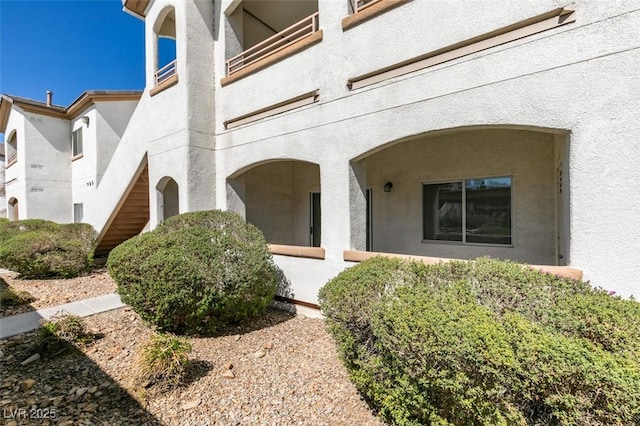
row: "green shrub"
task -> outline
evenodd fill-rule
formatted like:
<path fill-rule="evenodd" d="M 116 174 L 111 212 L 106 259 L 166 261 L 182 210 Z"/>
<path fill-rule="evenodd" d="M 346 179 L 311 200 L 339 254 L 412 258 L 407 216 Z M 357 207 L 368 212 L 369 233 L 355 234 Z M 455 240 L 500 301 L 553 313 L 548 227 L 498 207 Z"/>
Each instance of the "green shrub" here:
<path fill-rule="evenodd" d="M 256 316 L 264 311 L 274 297 L 276 284 L 276 271 L 262 233 L 233 212 L 209 211 L 184 214 L 170 218 L 155 230 L 135 237 L 118 246 L 111 252 L 107 263 L 109 272 L 116 282 L 123 301 L 128 304 L 145 320 L 166 330 L 178 333 L 213 333 L 226 325 Z"/>
<path fill-rule="evenodd" d="M 340 354 L 358 388 L 385 420 L 398 425 L 434 424 L 449 425 L 486 424 L 525 425 L 548 424 L 578 425 L 635 424 L 640 418 L 640 362 L 638 356 L 640 310 L 636 302 L 615 298 L 584 283 L 537 272 L 513 263 L 482 259 L 472 262 L 454 262 L 430 266 L 378 258 L 363 263 L 343 272 L 321 289 L 319 298 L 330 331 L 336 340 Z M 369 322 L 355 328 L 349 323 L 359 318 Z M 362 315 L 357 303 L 350 303 L 363 297 Z"/>
<path fill-rule="evenodd" d="M 64 313 L 62 313 L 42 322 L 42 326 L 38 329 L 36 337 L 36 351 L 51 355 L 56 355 L 69 349 L 71 344 L 85 344 L 93 341 L 97 336 L 87 332 L 84 321 L 81 317 Z"/>
<path fill-rule="evenodd" d="M 406 266 L 401 260 L 382 257 L 375 257 L 352 268 L 348 268 L 320 289 L 319 298 L 328 328 L 335 338 L 347 367 L 352 369 L 354 381 L 364 387 L 369 379 L 368 375 L 360 378 L 357 374 L 363 364 L 378 361 L 372 355 L 374 339 L 371 328 L 371 316 L 376 306 L 386 292 L 391 290 L 409 276 L 406 272 Z"/>
<path fill-rule="evenodd" d="M 10 239 L 19 234 L 25 232 L 42 230 L 47 231 L 57 231 L 60 227 L 60 225 L 54 222 L 41 219 L 27 219 L 19 221 L 11 221 L 3 217 L 4 220 L 0 221 L 0 246 Z"/>
<path fill-rule="evenodd" d="M 90 225 L 78 223 L 62 225 L 47 221 L 35 219 L 15 222 L 2 223 L 3 227 L 0 233 L 0 266 L 19 273 L 25 279 L 37 278 L 58 277 L 68 278 L 76 276 L 90 268 L 92 264 L 96 232 Z"/>
<path fill-rule="evenodd" d="M 137 371 L 134 381 L 135 385 L 141 387 L 147 387 L 154 386 L 156 390 L 163 391 L 180 386 L 183 382 L 190 362 L 188 356 L 192 349 L 191 344 L 185 339 L 174 335 L 161 333 L 155 333 L 149 339 L 141 348 L 137 357 Z"/>

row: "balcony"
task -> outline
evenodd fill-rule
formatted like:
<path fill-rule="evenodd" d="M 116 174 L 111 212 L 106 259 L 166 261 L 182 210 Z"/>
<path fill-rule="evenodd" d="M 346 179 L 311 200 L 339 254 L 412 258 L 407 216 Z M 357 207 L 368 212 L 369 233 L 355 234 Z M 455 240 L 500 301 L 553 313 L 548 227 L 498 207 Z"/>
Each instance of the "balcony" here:
<path fill-rule="evenodd" d="M 14 154 L 8 157 L 6 164 L 6 169 L 17 162 L 17 153 Z"/>
<path fill-rule="evenodd" d="M 412 0 L 350 0 L 352 14 L 342 19 L 342 27 L 344 31 L 354 27 L 375 17 L 411 1 Z"/>
<path fill-rule="evenodd" d="M 354 0 L 353 3 L 353 7 L 354 13 L 358 13 L 367 8 L 374 5 L 374 4 L 378 3 L 383 0 Z"/>
<path fill-rule="evenodd" d="M 155 84 L 156 86 L 161 84 L 168 80 L 172 76 L 176 75 L 176 60 L 172 61 L 155 72 Z"/>
<path fill-rule="evenodd" d="M 164 66 L 154 73 L 155 86 L 150 90 L 150 95 L 153 96 L 178 83 L 177 65 L 176 60 L 174 60 Z"/>
<path fill-rule="evenodd" d="M 319 31 L 319 14 L 317 12 L 296 23 L 261 42 L 226 61 L 226 67 L 227 75 L 229 76 L 267 57 L 282 51 Z"/>

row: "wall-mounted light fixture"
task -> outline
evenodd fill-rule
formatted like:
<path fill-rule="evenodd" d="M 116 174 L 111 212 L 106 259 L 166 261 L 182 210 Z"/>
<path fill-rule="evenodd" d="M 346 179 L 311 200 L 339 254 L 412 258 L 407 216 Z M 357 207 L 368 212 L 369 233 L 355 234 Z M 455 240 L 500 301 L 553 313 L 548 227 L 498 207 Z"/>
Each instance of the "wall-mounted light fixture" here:
<path fill-rule="evenodd" d="M 392 186 L 393 188 L 393 184 L 392 182 L 386 182 L 383 188 L 385 193 L 386 192 L 391 192 Z"/>
<path fill-rule="evenodd" d="M 89 120 L 90 122 L 89 116 L 83 116 L 82 115 L 81 120 L 87 127 L 89 124 Z"/>

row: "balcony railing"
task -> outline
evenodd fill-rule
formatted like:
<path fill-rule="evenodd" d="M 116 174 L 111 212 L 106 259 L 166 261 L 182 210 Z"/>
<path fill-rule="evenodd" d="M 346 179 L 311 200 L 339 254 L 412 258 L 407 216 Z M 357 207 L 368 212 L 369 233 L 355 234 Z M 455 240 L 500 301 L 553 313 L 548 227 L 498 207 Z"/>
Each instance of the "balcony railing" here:
<path fill-rule="evenodd" d="M 227 75 L 230 75 L 254 63 L 267 56 L 282 50 L 298 41 L 315 33 L 319 28 L 318 11 L 312 15 L 296 23 L 282 31 L 226 61 Z"/>
<path fill-rule="evenodd" d="M 17 162 L 17 153 L 14 154 L 8 157 L 7 162 L 6 161 L 7 166 L 5 167 L 8 167 Z"/>
<path fill-rule="evenodd" d="M 155 84 L 156 86 L 167 80 L 169 78 L 176 74 L 176 60 L 172 61 L 155 72 Z"/>
<path fill-rule="evenodd" d="M 353 0 L 353 5 L 354 13 L 357 13 L 381 1 L 382 0 Z"/>

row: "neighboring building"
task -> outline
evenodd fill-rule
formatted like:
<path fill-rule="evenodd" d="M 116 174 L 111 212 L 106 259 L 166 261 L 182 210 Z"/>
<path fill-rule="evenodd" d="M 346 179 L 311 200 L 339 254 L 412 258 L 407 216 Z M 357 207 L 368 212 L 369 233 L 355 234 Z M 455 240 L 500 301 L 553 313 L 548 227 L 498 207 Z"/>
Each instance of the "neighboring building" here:
<path fill-rule="evenodd" d="M 0 165 L 0 218 L 6 218 L 7 214 L 6 205 L 5 178 L 5 168 Z M 4 152 L 5 147 L 4 142 L 0 148 L 0 164 L 4 164 L 6 160 L 5 161 L 5 156 Z"/>
<path fill-rule="evenodd" d="M 100 182 L 141 95 L 140 91 L 87 91 L 66 108 L 52 104 L 52 93 L 47 93 L 47 102 L 41 102 L 9 95 L 2 95 L 0 106 L 0 129 L 5 135 L 6 166 L 3 170 L 6 180 L 5 187 L 7 211 L 9 219 L 41 218 L 64 223 L 82 220 L 84 203 L 88 193 L 92 193 Z"/>
<path fill-rule="evenodd" d="M 498 257 L 547 266 L 548 270 L 565 273 L 581 270 L 592 283 L 625 295 L 639 295 L 637 254 L 640 250 L 640 121 L 640 11 L 630 2 L 577 2 L 558 7 L 558 0 L 529 0 L 500 5 L 487 1 L 360 0 L 356 2 L 328 0 L 227 0 L 217 1 L 123 0 L 126 11 L 146 21 L 146 87 L 135 107 L 122 114 L 122 132 L 115 131 L 101 160 L 81 172 L 74 168 L 71 131 L 84 125 L 78 120 L 87 113 L 52 106 L 26 107 L 28 101 L 5 95 L 0 106 L 0 131 L 17 133 L 18 168 L 10 163 L 15 150 L 7 149 L 7 181 L 9 216 L 12 198 L 20 202 L 19 217 L 47 217 L 71 222 L 74 204 L 83 204 L 83 219 L 100 231 L 98 251 L 104 254 L 124 239 L 176 213 L 215 208 L 234 210 L 263 231 L 290 286 L 280 295 L 314 305 L 319 287 L 340 271 L 375 252 L 438 258 Z M 46 126 L 52 151 L 39 161 L 20 158 L 20 149 L 40 150 L 32 125 L 46 113 L 61 115 Z M 32 163 L 59 175 L 48 184 L 28 183 Z M 157 45 L 166 39 L 175 40 L 175 57 L 159 61 Z M 91 142 L 83 135 L 83 149 L 103 143 L 99 133 Z M 72 189 L 94 181 L 81 195 Z M 53 181 L 76 182 L 59 189 Z M 53 204 L 60 206 L 58 214 L 47 213 Z M 119 103 L 104 102 L 120 112 Z"/>

